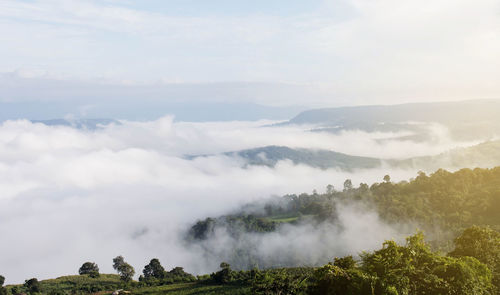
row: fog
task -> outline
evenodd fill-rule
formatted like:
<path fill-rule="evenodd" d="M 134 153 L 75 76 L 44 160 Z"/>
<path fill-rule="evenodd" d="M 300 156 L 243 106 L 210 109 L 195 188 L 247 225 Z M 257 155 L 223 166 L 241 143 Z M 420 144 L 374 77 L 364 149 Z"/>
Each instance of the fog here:
<path fill-rule="evenodd" d="M 345 179 L 350 178 L 354 184 L 380 182 L 384 174 L 390 174 L 393 181 L 407 180 L 415 176 L 417 171 L 396 169 L 389 167 L 348 172 L 332 169 L 322 170 L 281 160 L 275 167 L 257 166 L 244 167 L 239 159 L 219 155 L 224 152 L 270 145 L 327 149 L 350 154 L 384 158 L 402 158 L 440 153 L 454 147 L 473 144 L 452 141 L 443 127 L 431 124 L 428 131 L 435 135 L 433 142 L 417 142 L 396 140 L 405 133 L 372 133 L 353 131 L 336 134 L 309 132 L 312 126 L 263 127 L 277 123 L 271 121 L 204 123 L 175 122 L 172 117 L 167 116 L 154 121 L 142 122 L 123 121 L 121 125 L 110 125 L 94 131 L 31 123 L 27 120 L 5 121 L 0 126 L 0 271 L 8 283 L 18 283 L 32 277 L 42 279 L 77 273 L 79 267 L 86 261 L 95 261 L 103 272 L 112 272 L 112 258 L 121 254 L 140 273 L 151 258 L 158 257 L 167 270 L 178 265 L 195 274 L 215 271 L 219 262 L 237 241 L 229 240 L 223 232 L 213 242 L 213 256 L 207 258 L 200 246 L 186 246 L 183 239 L 185 232 L 196 220 L 229 212 L 246 203 L 276 195 L 324 190 L 328 183 L 340 188 Z M 408 233 L 408 228 L 382 223 L 370 208 L 346 205 L 339 217 L 339 224 L 323 226 L 285 227 L 264 237 L 250 235 L 245 238 L 255 246 L 255 253 L 264 259 L 274 257 L 282 264 L 313 264 L 327 261 L 335 256 L 353 254 L 378 247 L 383 240 L 393 238 L 399 239 Z M 214 155 L 187 160 L 185 155 Z M 296 254 L 302 249 L 310 249 L 306 257 Z"/>
<path fill-rule="evenodd" d="M 224 224 L 216 225 L 213 234 L 209 235 L 207 239 L 193 242 L 195 251 L 203 254 L 201 261 L 198 256 L 192 265 L 212 265 L 212 269 L 216 269 L 220 261 L 228 261 L 235 269 L 250 269 L 254 267 L 265 268 L 276 267 L 316 266 L 328 263 L 335 257 L 342 257 L 346 255 L 352 255 L 356 256 L 363 251 L 379 248 L 384 239 L 394 239 L 400 242 L 405 235 L 414 233 L 415 225 L 407 224 L 390 225 L 380 220 L 377 214 L 364 204 L 336 202 L 337 217 L 333 220 L 321 222 L 310 219 L 305 219 L 294 225 L 286 224 L 279 227 L 276 231 L 264 234 L 260 233 L 243 233 L 236 235 L 230 233 Z"/>

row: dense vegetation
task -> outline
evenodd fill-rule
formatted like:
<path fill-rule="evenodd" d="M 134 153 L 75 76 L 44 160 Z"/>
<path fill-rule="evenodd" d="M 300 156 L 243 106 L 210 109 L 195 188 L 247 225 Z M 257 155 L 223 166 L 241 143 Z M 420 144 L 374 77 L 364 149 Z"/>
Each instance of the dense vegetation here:
<path fill-rule="evenodd" d="M 97 277 L 86 274 L 38 282 L 36 278 L 26 280 L 25 284 L 2 289 L 4 293 L 19 294 L 24 292 L 31 294 L 86 294 L 90 293 L 111 294 L 105 290 L 127 289 L 126 293 L 139 294 L 321 294 L 365 294 L 369 295 L 380 294 L 462 294 L 466 295 L 499 294 L 500 262 L 500 233 L 486 227 L 475 226 L 466 229 L 454 242 L 456 248 L 446 256 L 432 250 L 424 241 L 424 237 L 421 232 L 407 238 L 406 244 L 400 245 L 393 241 L 386 241 L 381 248 L 375 251 L 363 253 L 358 262 L 351 256 L 336 258 L 332 262 L 318 268 L 308 267 L 259 270 L 235 271 L 225 262 L 221 263 L 220 270 L 209 275 L 195 277 L 183 271 L 182 267 L 176 267 L 169 272 L 165 271 L 158 259 L 153 259 L 145 266 L 139 282 L 124 279 L 116 275 L 101 275 Z"/>
<path fill-rule="evenodd" d="M 490 169 L 463 169 L 453 173 L 443 170 L 438 170 L 429 176 L 422 172 L 414 179 L 393 184 L 390 180 L 390 176 L 386 175 L 382 183 L 375 183 L 370 186 L 363 183 L 355 188 L 350 180 L 346 180 L 342 190 L 337 190 L 330 184 L 322 195 L 315 192 L 311 194 L 287 195 L 263 204 L 250 204 L 237 213 L 217 218 L 208 218 L 197 222 L 188 233 L 190 239 L 206 239 L 217 226 L 224 226 L 233 236 L 237 236 L 243 232 L 266 232 L 273 231 L 278 227 L 285 216 L 287 222 L 297 223 L 306 217 L 313 217 L 316 222 L 334 222 L 337 215 L 337 208 L 339 204 L 352 203 L 360 203 L 374 208 L 382 218 L 389 223 L 416 223 L 425 229 L 438 228 L 452 232 L 455 236 L 464 229 L 473 225 L 487 225 L 496 230 L 500 230 L 500 167 Z"/>
<path fill-rule="evenodd" d="M 214 273 L 195 277 L 178 266 L 167 272 L 156 257 L 152 259 L 144 267 L 138 281 L 133 280 L 135 269 L 121 255 L 113 258 L 113 266 L 119 275 L 100 274 L 98 265 L 88 261 L 79 268 L 79 276 L 68 276 L 50 280 L 39 281 L 35 278 L 27 279 L 24 284 L 3 287 L 4 278 L 0 275 L 0 295 L 13 294 L 109 294 L 114 290 L 122 289 L 135 294 L 401 294 L 500 294 L 500 168 L 487 169 L 465 169 L 452 173 L 440 169 L 431 175 L 421 173 L 414 179 L 408 182 L 393 183 L 388 175 L 383 178 L 383 182 L 355 187 L 350 180 L 346 180 L 341 191 L 329 185 L 325 193 L 289 195 L 266 202 L 246 205 L 239 213 L 197 221 L 188 232 L 186 242 L 193 243 L 210 238 L 218 227 L 224 227 L 230 235 L 236 238 L 245 233 L 264 235 L 276 230 L 284 223 L 294 226 L 305 222 L 320 223 L 326 222 L 335 223 L 342 204 L 357 202 L 372 206 L 386 222 L 417 222 L 424 228 L 438 228 L 454 233 L 455 239 L 440 238 L 438 245 L 449 247 L 437 247 L 426 242 L 421 232 L 407 238 L 405 245 L 387 240 L 379 250 L 361 253 L 357 260 L 351 256 L 333 258 L 331 262 L 323 266 L 315 267 L 233 270 L 227 262 L 220 263 L 220 269 Z"/>

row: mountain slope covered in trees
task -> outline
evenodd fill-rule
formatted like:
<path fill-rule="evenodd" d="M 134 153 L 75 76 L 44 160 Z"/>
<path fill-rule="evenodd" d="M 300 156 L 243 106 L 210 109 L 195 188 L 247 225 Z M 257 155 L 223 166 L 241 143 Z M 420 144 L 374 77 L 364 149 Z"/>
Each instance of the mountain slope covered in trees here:
<path fill-rule="evenodd" d="M 268 146 L 224 153 L 225 156 L 242 159 L 245 165 L 262 165 L 273 167 L 280 161 L 290 161 L 296 165 L 307 165 L 315 168 L 326 169 L 334 168 L 346 171 L 352 171 L 362 169 L 380 168 L 385 166 L 402 169 L 411 169 L 427 171 L 434 171 L 441 168 L 450 169 L 458 169 L 468 167 L 475 167 L 488 168 L 500 165 L 500 140 L 489 141 L 468 147 L 460 148 L 456 148 L 436 155 L 428 156 L 414 157 L 406 159 L 384 159 L 368 157 L 355 156 L 328 150 L 299 148 L 292 148 L 284 146 Z M 198 156 L 190 156 L 191 160 Z"/>
<path fill-rule="evenodd" d="M 349 179 L 344 183 L 344 187 L 338 190 L 331 186 L 327 187 L 326 193 L 320 194 L 316 193 L 310 194 L 288 195 L 261 203 L 251 203 L 228 215 L 200 220 L 193 225 L 187 234 L 187 242 L 199 244 L 206 247 L 205 240 L 209 241 L 222 231 L 227 233 L 236 241 L 239 248 L 232 253 L 227 253 L 226 259 L 240 268 L 250 268 L 255 264 L 269 266 L 270 258 L 265 260 L 254 254 L 254 245 L 248 242 L 248 234 L 267 235 L 277 231 L 283 226 L 296 227 L 312 224 L 313 228 L 331 224 L 335 225 L 346 204 L 372 208 L 385 223 L 394 225 L 411 224 L 429 233 L 429 240 L 435 249 L 451 250 L 451 239 L 466 228 L 474 225 L 489 226 L 496 230 L 500 230 L 500 167 L 490 169 L 463 169 L 453 173 L 441 169 L 428 176 L 422 172 L 414 180 L 392 183 L 389 176 L 384 177 L 385 181 L 369 185 L 363 183 L 355 187 Z M 214 249 L 207 247 L 208 254 Z"/>

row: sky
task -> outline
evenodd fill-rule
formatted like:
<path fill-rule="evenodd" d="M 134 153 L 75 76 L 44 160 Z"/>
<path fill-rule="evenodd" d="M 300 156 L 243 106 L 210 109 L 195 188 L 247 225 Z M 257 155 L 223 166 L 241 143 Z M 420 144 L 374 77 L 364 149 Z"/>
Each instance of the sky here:
<path fill-rule="evenodd" d="M 57 109 L 61 101 L 92 105 L 109 99 L 117 106 L 123 99 L 131 109 L 134 101 L 154 98 L 156 102 L 254 104 L 269 106 L 309 108 L 313 107 L 494 98 L 499 98 L 500 54 L 500 2 L 493 0 L 378 1 L 358 0 L 315 0 L 309 1 L 287 0 L 250 1 L 158 0 L 131 1 L 125 0 L 1 0 L 0 8 L 0 103 L 11 103 L 43 101 L 53 103 Z"/>
<path fill-rule="evenodd" d="M 381 134 L 352 130 L 336 134 L 311 132 L 312 126 L 269 126 L 309 108 L 352 105 L 500 98 L 500 2 L 496 0 L 309 0 L 212 0 L 0 0 L 0 237 L 0 270 L 10 284 L 34 277 L 42 279 L 75 273 L 85 260 L 96 261 L 103 272 L 112 272 L 110 259 L 121 254 L 140 271 L 150 259 L 158 256 L 167 269 L 179 265 L 196 274 L 215 271 L 222 256 L 205 262 L 202 252 L 184 247 L 183 233 L 195 220 L 224 214 L 247 202 L 290 193 L 321 191 L 330 183 L 339 188 L 348 177 L 356 184 L 380 181 L 388 173 L 395 182 L 415 177 L 417 171 L 389 167 L 349 172 L 333 169 L 317 169 L 283 160 L 274 167 L 245 165 L 239 160 L 220 153 L 270 145 L 329 150 L 370 157 L 397 158 L 438 154 L 461 145 L 440 128 L 429 130 L 439 134 L 439 142 L 418 142 L 394 139 L 404 134 Z M 283 230 L 268 240 L 253 240 L 269 257 L 279 253 L 283 241 L 309 232 L 313 236 L 290 246 L 290 256 L 312 243 L 326 247 L 318 250 L 321 259 L 378 247 L 383 240 L 399 235 L 399 229 L 381 222 L 373 210 L 348 209 L 341 219 L 355 227 L 316 229 Z M 37 124 L 27 119 L 81 118 L 115 118 L 122 122 L 93 130 Z M 320 240 L 325 231 L 335 231 L 341 239 Z M 189 160 L 185 155 L 213 155 Z"/>

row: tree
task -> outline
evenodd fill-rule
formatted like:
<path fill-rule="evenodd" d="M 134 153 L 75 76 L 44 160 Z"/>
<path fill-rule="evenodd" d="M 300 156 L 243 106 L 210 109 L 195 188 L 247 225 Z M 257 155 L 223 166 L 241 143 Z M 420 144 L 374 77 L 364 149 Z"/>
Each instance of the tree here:
<path fill-rule="evenodd" d="M 378 278 L 376 288 L 383 290 L 383 295 L 391 292 L 395 294 L 450 294 L 476 295 L 483 294 L 491 294 L 492 289 L 491 278 L 491 271 L 482 263 L 476 259 L 471 257 L 455 258 L 442 256 L 431 251 L 429 247 L 424 241 L 422 232 L 407 238 L 406 246 L 401 246 L 393 241 L 387 241 L 383 244 L 383 248 L 372 253 L 362 255 L 363 270 L 369 274 Z"/>
<path fill-rule="evenodd" d="M 383 178 L 384 182 L 389 183 L 390 183 L 391 179 L 389 175 L 385 175 Z"/>
<path fill-rule="evenodd" d="M 358 269 L 345 269 L 330 263 L 317 269 L 314 274 L 314 279 L 315 283 L 311 287 L 310 294 L 315 295 L 322 295 L 326 294 L 337 295 L 368 295 L 377 294 L 392 295 L 397 293 L 392 293 L 387 290 L 375 290 L 375 285 L 377 281 L 377 277 L 368 274 Z"/>
<path fill-rule="evenodd" d="M 0 275 L 0 295 L 6 295 L 7 293 L 7 291 L 5 287 L 3 287 L 3 285 L 5 281 L 5 277 L 4 277 Z"/>
<path fill-rule="evenodd" d="M 348 191 L 353 189 L 353 185 L 351 179 L 347 179 L 344 181 L 343 188 L 344 186 L 344 191 Z"/>
<path fill-rule="evenodd" d="M 341 268 L 346 270 L 354 268 L 356 266 L 356 262 L 353 258 L 352 256 L 347 256 L 340 258 L 336 257 L 334 260 L 334 261 L 333 265 Z"/>
<path fill-rule="evenodd" d="M 92 262 L 86 262 L 80 267 L 79 272 L 79 274 L 82 275 L 88 275 L 93 278 L 95 278 L 99 277 L 99 269 L 97 264 Z"/>
<path fill-rule="evenodd" d="M 121 280 L 122 280 L 126 282 L 130 281 L 133 277 L 135 273 L 134 269 L 131 265 L 124 261 L 124 259 L 122 256 L 118 256 L 113 259 L 113 268 L 119 273 Z"/>
<path fill-rule="evenodd" d="M 165 277 L 166 273 L 165 269 L 163 267 L 160 262 L 157 258 L 155 258 L 151 260 L 149 264 L 145 266 L 143 271 L 144 277 L 146 280 L 154 278 L 157 279 L 161 279 Z"/>
<path fill-rule="evenodd" d="M 212 275 L 212 277 L 216 283 L 225 284 L 229 283 L 232 279 L 233 277 L 233 273 L 231 269 L 229 264 L 223 261 L 220 265 L 221 270 Z"/>
<path fill-rule="evenodd" d="M 334 191 L 334 186 L 330 184 L 329 183 L 326 187 L 326 193 L 330 195 L 331 194 L 333 194 L 335 190 Z"/>
<path fill-rule="evenodd" d="M 24 287 L 27 288 L 29 293 L 34 294 L 32 293 L 37 293 L 41 290 L 39 281 L 35 278 L 31 278 L 33 279 L 25 280 Z"/>
<path fill-rule="evenodd" d="M 125 263 L 123 256 L 120 255 L 120 256 L 115 257 L 113 260 L 113 268 L 116 270 L 118 270 L 119 267 Z"/>
<path fill-rule="evenodd" d="M 450 254 L 451 256 L 458 257 L 469 256 L 477 259 L 489 267 L 493 274 L 493 283 L 500 292 L 500 233 L 487 227 L 472 226 L 464 230 L 464 232 L 454 240 L 455 248 Z"/>

